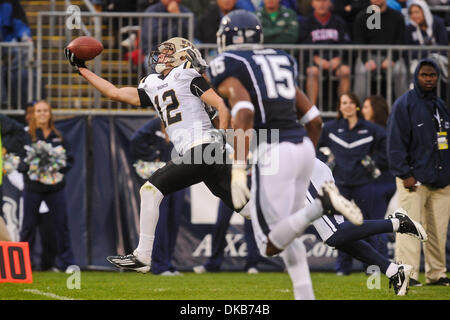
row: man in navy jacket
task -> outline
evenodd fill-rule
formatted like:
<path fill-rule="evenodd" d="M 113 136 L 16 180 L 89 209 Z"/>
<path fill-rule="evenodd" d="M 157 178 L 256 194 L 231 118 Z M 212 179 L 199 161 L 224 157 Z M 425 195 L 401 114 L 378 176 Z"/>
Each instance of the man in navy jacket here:
<path fill-rule="evenodd" d="M 408 211 L 411 218 L 424 223 L 429 240 L 424 246 L 426 284 L 450 285 L 450 281 L 446 275 L 446 238 L 450 213 L 450 153 L 449 149 L 450 123 L 450 112 L 443 100 L 436 95 L 436 87 L 439 80 L 439 68 L 431 59 L 424 59 L 419 62 L 414 75 L 414 89 L 408 91 L 395 101 L 392 112 L 388 120 L 387 143 L 389 167 L 392 174 L 396 176 L 399 204 Z M 413 266 L 415 273 L 411 277 L 417 281 L 420 263 L 420 243 L 413 239 L 407 239 L 401 235 L 397 235 L 396 260 Z"/>

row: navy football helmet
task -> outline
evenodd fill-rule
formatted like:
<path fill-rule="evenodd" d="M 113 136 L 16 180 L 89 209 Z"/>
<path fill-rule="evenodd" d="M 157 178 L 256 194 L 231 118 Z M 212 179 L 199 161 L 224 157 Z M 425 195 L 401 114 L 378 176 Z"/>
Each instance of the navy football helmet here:
<path fill-rule="evenodd" d="M 217 38 L 217 43 L 219 52 L 222 52 L 226 50 L 252 49 L 256 46 L 259 47 L 263 42 L 262 26 L 258 18 L 252 12 L 240 9 L 239 10 L 235 10 L 224 16 L 221 21 L 219 28 L 216 34 Z"/>

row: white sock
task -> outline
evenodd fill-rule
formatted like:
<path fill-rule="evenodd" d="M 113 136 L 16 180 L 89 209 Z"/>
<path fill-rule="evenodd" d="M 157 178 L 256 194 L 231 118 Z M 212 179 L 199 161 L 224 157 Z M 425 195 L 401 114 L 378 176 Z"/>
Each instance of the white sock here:
<path fill-rule="evenodd" d="M 308 266 L 306 249 L 301 241 L 297 239 L 290 244 L 281 254 L 281 256 L 285 265 L 292 282 L 293 287 L 294 297 L 297 300 L 314 300 L 315 298 Z"/>
<path fill-rule="evenodd" d="M 146 182 L 140 189 L 141 202 L 140 211 L 140 230 L 139 243 L 135 253 L 140 261 L 146 264 L 150 264 L 154 240 L 155 231 L 159 217 L 159 206 L 164 196 L 157 188 L 148 182 Z"/>
<path fill-rule="evenodd" d="M 400 223 L 399 219 L 395 218 L 391 218 L 393 219 L 390 219 L 392 223 L 393 227 L 393 232 L 397 232 L 399 228 L 400 224 Z"/>
<path fill-rule="evenodd" d="M 269 234 L 269 238 L 274 245 L 279 249 L 283 249 L 287 247 L 293 240 L 303 234 L 306 229 L 311 223 L 313 221 L 317 219 L 321 216 L 323 211 L 320 201 L 314 201 L 314 202 L 282 220 L 273 228 Z"/>
<path fill-rule="evenodd" d="M 398 271 L 399 265 L 395 264 L 396 263 L 391 263 L 386 271 L 386 273 L 385 273 L 388 278 L 390 278 L 395 275 Z"/>

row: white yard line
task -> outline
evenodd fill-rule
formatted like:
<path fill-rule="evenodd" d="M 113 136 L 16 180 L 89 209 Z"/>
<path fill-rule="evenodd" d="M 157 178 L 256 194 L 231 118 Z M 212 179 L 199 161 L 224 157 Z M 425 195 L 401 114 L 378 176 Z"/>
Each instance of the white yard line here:
<path fill-rule="evenodd" d="M 47 292 L 45 292 L 35 289 L 24 289 L 25 292 L 28 292 L 33 294 L 40 295 L 55 299 L 60 300 L 79 300 L 77 299 L 71 298 L 69 297 L 59 296 L 55 294 Z"/>

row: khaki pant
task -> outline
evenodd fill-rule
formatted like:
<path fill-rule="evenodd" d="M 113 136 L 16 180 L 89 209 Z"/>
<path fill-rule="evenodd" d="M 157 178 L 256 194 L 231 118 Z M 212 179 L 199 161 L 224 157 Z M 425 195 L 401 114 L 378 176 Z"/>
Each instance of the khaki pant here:
<path fill-rule="evenodd" d="M 1 216 L 0 218 L 0 241 L 11 241 L 11 239 L 4 220 Z"/>
<path fill-rule="evenodd" d="M 402 179 L 396 178 L 397 189 L 398 193 L 398 205 L 406 210 L 412 219 L 422 224 L 428 235 L 428 241 L 423 244 L 425 263 L 425 269 L 426 283 L 434 282 L 442 277 L 446 277 L 446 244 L 448 225 L 450 217 L 450 186 L 440 189 L 432 190 L 423 185 L 419 186 L 415 192 L 410 192 L 404 188 Z M 419 240 L 408 235 L 396 233 L 396 261 L 406 264 L 410 264 L 413 268 L 412 278 L 418 280 L 420 268 L 420 260 L 421 244 Z"/>

